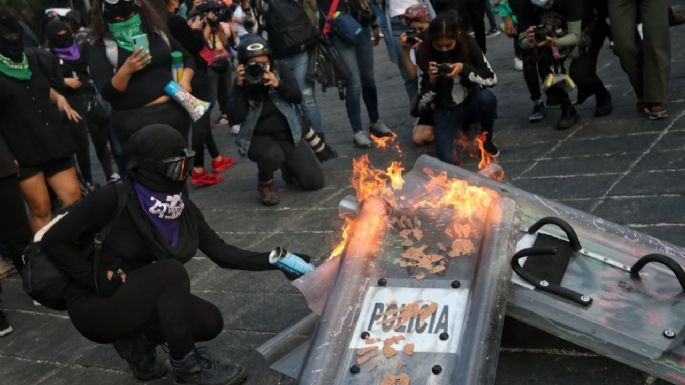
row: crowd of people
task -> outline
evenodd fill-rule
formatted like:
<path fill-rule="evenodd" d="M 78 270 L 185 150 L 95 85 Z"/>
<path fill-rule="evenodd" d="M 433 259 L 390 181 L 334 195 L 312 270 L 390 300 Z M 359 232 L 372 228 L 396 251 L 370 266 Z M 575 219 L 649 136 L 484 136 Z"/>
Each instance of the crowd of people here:
<path fill-rule="evenodd" d="M 459 137 L 479 131 L 485 152 L 494 158 L 501 154 L 493 139 L 498 112 L 497 77 L 488 59 L 487 39 L 502 32 L 512 39 L 514 67 L 521 71 L 532 102 L 529 122 L 542 121 L 553 104 L 561 108 L 557 129 L 573 128 L 580 118 L 575 106 L 594 96 L 596 117 L 613 113 L 612 95 L 597 74 L 599 53 L 608 40 L 633 86 L 637 110 L 651 120 L 667 118 L 670 68 L 670 24 L 683 23 L 664 0 L 497 0 L 369 0 L 92 0 L 88 15 L 67 9 L 47 9 L 44 22 L 33 30 L 8 9 L 0 9 L 0 191 L 5 215 L 0 223 L 0 279 L 24 267 L 23 252 L 39 232 L 42 250 L 69 279 L 62 296 L 73 324 L 84 337 L 99 343 L 112 344 L 140 381 L 158 378 L 170 369 L 177 384 L 233 384 L 244 380 L 245 370 L 233 362 L 213 363 L 208 353 L 194 344 L 216 337 L 224 325 L 218 307 L 191 294 L 188 273 L 183 266 L 199 249 L 222 268 L 255 270 L 275 270 L 266 253 L 243 250 L 226 244 L 206 223 L 200 210 L 191 202 L 189 186 L 211 186 L 223 181 L 221 174 L 237 161 L 221 152 L 214 139 L 212 127 L 230 126 L 239 154 L 257 164 L 257 191 L 261 202 L 268 207 L 280 203 L 273 179 L 279 171 L 284 180 L 305 190 L 320 190 L 326 182 L 321 162 L 337 155 L 325 140 L 327 130 L 316 100 L 316 80 L 340 89 L 351 130 L 350 142 L 359 149 L 373 148 L 372 136 L 411 135 L 394 131 L 382 121 L 374 70 L 374 46 L 383 41 L 405 84 L 407 112 L 417 119 L 411 136 L 417 147 L 433 144 L 435 157 L 452 164 L 459 164 Z M 175 81 L 182 91 L 208 103 L 207 111 L 196 118 L 166 90 Z M 108 183 L 101 187 L 94 182 L 90 152 L 91 144 Z M 158 344 L 167 345 L 170 368 L 154 352 Z M 109 233 L 97 248 L 94 259 L 93 236 L 106 227 Z M 0 310 L 0 337 L 13 331 Z M 205 162 L 205 148 L 209 154 L 211 170 Z M 568 94 L 577 89 L 575 102 Z M 368 115 L 362 117 L 362 100 Z M 67 215 L 53 216 L 62 209 Z"/>

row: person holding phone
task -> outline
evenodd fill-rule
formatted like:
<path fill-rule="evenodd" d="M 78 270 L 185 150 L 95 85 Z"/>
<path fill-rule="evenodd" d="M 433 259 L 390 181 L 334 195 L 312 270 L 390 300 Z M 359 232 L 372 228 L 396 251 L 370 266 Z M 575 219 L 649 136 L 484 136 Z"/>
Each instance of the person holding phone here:
<path fill-rule="evenodd" d="M 190 119 L 186 111 L 165 94 L 164 87 L 172 80 L 171 65 L 171 51 L 180 51 L 184 53 L 184 65 L 183 78 L 178 82 L 185 90 L 192 91 L 191 82 L 194 74 L 195 64 L 193 59 L 168 32 L 164 22 L 148 2 L 133 0 L 94 0 L 93 7 L 96 11 L 91 18 L 92 34 L 89 58 L 91 74 L 100 93 L 112 106 L 111 122 L 113 131 L 125 152 L 129 137 L 134 133 L 147 125 L 155 123 L 167 124 L 177 130 L 187 139 L 190 127 Z"/>

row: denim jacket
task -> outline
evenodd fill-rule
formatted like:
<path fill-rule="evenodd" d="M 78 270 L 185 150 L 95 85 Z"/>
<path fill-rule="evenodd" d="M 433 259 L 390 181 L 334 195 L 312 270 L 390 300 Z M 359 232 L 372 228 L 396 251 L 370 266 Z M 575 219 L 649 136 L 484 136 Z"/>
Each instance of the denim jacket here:
<path fill-rule="evenodd" d="M 300 103 L 302 96 L 294 77 L 285 67 L 275 62 L 273 71 L 279 76 L 280 83 L 278 89 L 270 88 L 267 95 L 288 123 L 294 144 L 298 145 L 302 137 L 302 129 L 300 117 L 292 105 Z M 246 158 L 255 129 L 262 111 L 263 103 L 248 101 L 245 88 L 235 86 L 228 107 L 228 114 L 234 123 L 240 123 L 240 130 L 236 139 L 236 144 L 241 155 Z"/>

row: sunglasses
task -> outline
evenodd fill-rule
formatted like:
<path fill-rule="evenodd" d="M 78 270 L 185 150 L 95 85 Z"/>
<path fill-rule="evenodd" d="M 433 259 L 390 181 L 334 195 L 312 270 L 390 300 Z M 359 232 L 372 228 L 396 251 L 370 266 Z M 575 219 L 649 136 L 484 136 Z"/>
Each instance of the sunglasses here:
<path fill-rule="evenodd" d="M 189 176 L 192 170 L 192 164 L 196 153 L 188 149 L 184 149 L 182 156 L 166 158 L 160 161 L 148 158 L 142 158 L 145 164 L 161 172 L 172 181 L 177 182 L 185 181 Z"/>

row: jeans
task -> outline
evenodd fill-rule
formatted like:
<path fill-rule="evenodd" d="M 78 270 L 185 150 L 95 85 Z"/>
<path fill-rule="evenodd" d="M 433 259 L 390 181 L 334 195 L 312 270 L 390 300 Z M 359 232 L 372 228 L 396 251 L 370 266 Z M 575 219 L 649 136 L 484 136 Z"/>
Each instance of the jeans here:
<path fill-rule="evenodd" d="M 377 92 L 374 76 L 373 51 L 370 32 L 370 28 L 365 27 L 361 33 L 355 45 L 349 45 L 334 35 L 332 41 L 333 45 L 348 68 L 350 72 L 350 78 L 347 85 L 346 107 L 349 120 L 354 133 L 362 130 L 361 105 L 361 98 L 363 98 L 371 124 L 377 122 L 379 118 Z"/>
<path fill-rule="evenodd" d="M 307 80 L 307 72 L 309 64 L 310 52 L 303 52 L 301 53 L 289 56 L 280 60 L 291 72 L 295 78 L 302 93 L 302 101 L 301 105 L 313 129 L 319 134 L 323 133 L 321 116 L 317 104 L 315 96 L 315 83 Z"/>
<path fill-rule="evenodd" d="M 483 132 L 487 132 L 487 139 L 491 140 L 493 135 L 494 121 L 497 116 L 497 100 L 494 94 L 487 89 L 479 88 L 474 88 L 466 98 L 457 108 L 448 110 L 444 109 L 436 109 L 434 116 L 434 131 L 436 155 L 439 159 L 447 163 L 458 164 L 461 162 L 457 141 L 463 130 L 473 123 L 480 122 L 481 126 Z"/>
<path fill-rule="evenodd" d="M 400 35 L 409 31 L 408 25 L 405 19 L 401 18 L 391 18 L 392 34 L 392 38 L 395 42 L 394 46 L 398 56 L 398 60 L 397 64 L 404 82 L 405 89 L 407 93 L 410 103 L 418 93 L 418 79 L 409 79 L 401 59 L 403 55 L 403 50 L 399 40 Z"/>

